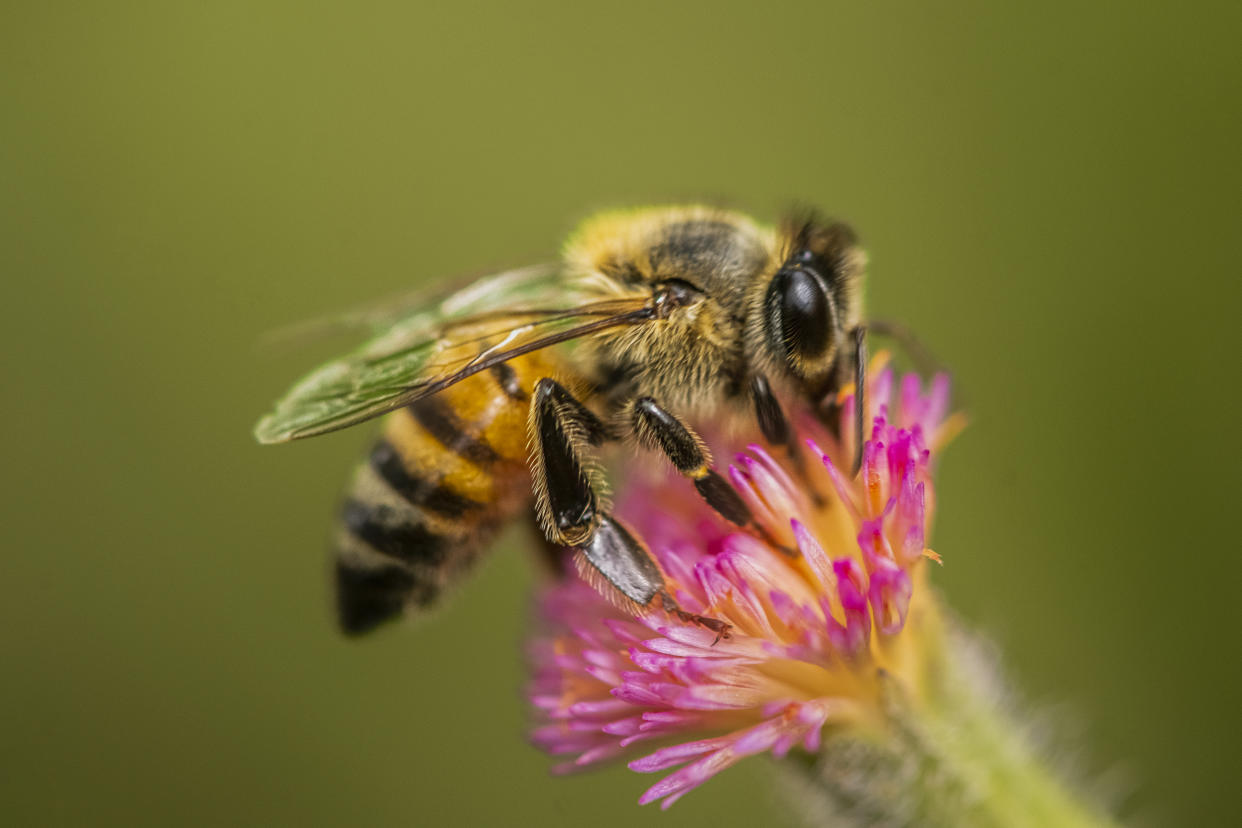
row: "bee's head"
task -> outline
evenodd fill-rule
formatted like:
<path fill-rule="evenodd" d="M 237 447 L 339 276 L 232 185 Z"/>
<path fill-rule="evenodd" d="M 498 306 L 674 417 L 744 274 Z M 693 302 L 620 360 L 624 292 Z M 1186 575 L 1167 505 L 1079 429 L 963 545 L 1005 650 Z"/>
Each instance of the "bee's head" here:
<path fill-rule="evenodd" d="M 762 360 L 778 375 L 783 374 L 808 387 L 821 385 L 833 370 L 841 353 L 847 332 L 860 322 L 858 289 L 866 259 L 849 227 L 840 223 L 823 223 L 812 219 L 791 226 L 786 230 L 783 262 L 763 288 L 762 300 L 752 305 L 751 325 L 758 327 L 765 354 Z"/>

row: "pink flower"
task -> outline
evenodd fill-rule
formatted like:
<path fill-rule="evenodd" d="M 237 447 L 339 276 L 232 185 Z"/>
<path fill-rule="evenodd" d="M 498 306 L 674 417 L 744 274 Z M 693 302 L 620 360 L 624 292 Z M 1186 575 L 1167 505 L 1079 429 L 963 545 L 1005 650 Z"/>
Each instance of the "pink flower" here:
<path fill-rule="evenodd" d="M 924 391 L 917 376 L 905 375 L 893 401 L 894 373 L 877 359 L 867 390 L 872 424 L 859 476 L 849 474 L 854 446 L 808 420 L 798 423 L 807 445 L 800 473 L 788 457 L 781 461 L 757 444 L 736 455 L 728 476 L 748 504 L 768 539 L 727 524 L 700 501 L 689 485 L 675 476 L 629 477 L 616 513 L 652 548 L 682 609 L 727 622 L 733 627 L 727 639 L 653 609 L 637 618 L 615 607 L 572 572 L 542 595 L 540 606 L 545 625 L 532 647 L 535 672 L 530 695 L 540 721 L 532 736 L 538 746 L 567 760 L 556 768 L 564 772 L 623 757 L 634 771 L 649 773 L 678 768 L 643 793 L 640 803 L 662 800 L 663 807 L 746 756 L 769 752 L 778 758 L 795 749 L 817 752 L 826 729 L 882 724 L 881 678 L 892 676 L 917 696 L 926 664 L 920 629 L 935 623 L 935 605 L 924 586 L 927 559 L 940 560 L 926 545 L 933 500 L 931 476 L 934 452 L 955 432 L 956 420 L 947 416 L 949 382 L 938 375 Z M 840 435 L 852 435 L 852 397 L 842 398 Z"/>

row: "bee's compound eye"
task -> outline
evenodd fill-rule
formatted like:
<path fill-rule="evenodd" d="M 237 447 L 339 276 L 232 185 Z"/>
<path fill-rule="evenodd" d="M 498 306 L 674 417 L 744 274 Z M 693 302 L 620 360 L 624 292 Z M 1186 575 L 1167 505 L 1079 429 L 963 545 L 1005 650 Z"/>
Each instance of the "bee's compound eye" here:
<path fill-rule="evenodd" d="M 820 276 L 809 269 L 795 268 L 780 270 L 773 280 L 766 297 L 767 316 L 770 335 L 775 339 L 788 358 L 799 361 L 812 360 L 822 356 L 828 351 L 832 340 L 832 330 L 835 323 L 835 309 L 826 286 Z"/>

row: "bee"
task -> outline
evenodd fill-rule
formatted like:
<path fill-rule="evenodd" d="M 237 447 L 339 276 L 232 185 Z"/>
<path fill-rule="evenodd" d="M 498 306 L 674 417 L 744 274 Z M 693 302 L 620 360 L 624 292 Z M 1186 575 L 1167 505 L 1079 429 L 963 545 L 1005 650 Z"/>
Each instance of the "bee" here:
<path fill-rule="evenodd" d="M 279 443 L 319 435 L 383 416 L 382 435 L 356 474 L 342 509 L 334 559 L 339 623 L 345 634 L 360 634 L 404 613 L 428 608 L 482 554 L 500 529 L 524 513 L 533 513 L 550 544 L 573 551 L 579 569 L 598 589 L 632 610 L 659 609 L 727 636 L 728 624 L 680 609 L 658 564 L 641 540 L 612 515 L 597 454 L 608 441 L 658 452 L 725 521 L 761 534 L 745 502 L 715 469 L 710 452 L 690 421 L 756 419 L 766 440 L 797 458 L 796 437 L 782 398 L 833 423 L 838 390 L 855 381 L 855 446 L 861 446 L 865 336 L 859 305 L 866 258 L 849 226 L 809 214 L 770 228 L 736 212 L 697 205 L 601 213 L 585 221 L 567 241 L 560 262 L 487 277 L 433 306 L 410 312 L 351 355 L 327 364 L 296 384 L 255 427 L 259 443 Z"/>

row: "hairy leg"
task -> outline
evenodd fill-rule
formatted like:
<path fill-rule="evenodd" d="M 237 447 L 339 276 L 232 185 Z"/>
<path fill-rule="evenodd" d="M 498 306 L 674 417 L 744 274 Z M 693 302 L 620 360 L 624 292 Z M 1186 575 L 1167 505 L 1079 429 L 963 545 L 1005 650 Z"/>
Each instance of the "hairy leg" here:
<path fill-rule="evenodd" d="M 729 636 L 728 623 L 682 611 L 670 593 L 663 572 L 649 550 L 609 513 L 600 490 L 602 484 L 587 455 L 588 445 L 596 445 L 613 436 L 599 419 L 557 382 L 546 377 L 537 383 L 531 402 L 530 430 L 535 451 L 531 461 L 538 517 L 549 542 L 574 550 L 580 572 L 601 592 L 632 611 L 657 607 L 689 623 L 695 623 L 717 633 L 717 638 Z"/>

